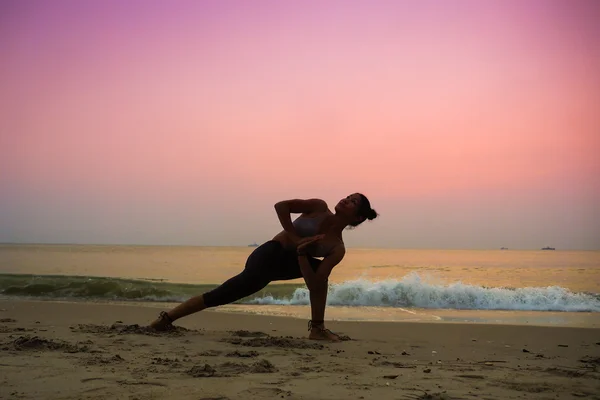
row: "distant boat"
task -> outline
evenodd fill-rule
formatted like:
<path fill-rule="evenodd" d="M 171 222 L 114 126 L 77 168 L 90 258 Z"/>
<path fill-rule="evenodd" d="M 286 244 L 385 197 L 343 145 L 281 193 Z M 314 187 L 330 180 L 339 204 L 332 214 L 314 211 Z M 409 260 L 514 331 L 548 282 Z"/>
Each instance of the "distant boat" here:
<path fill-rule="evenodd" d="M 501 250 L 508 250 L 508 248 L 506 247 L 501 247 L 500 251 Z"/>
<path fill-rule="evenodd" d="M 249 244 L 248 247 L 258 247 L 259 246 L 256 242 L 252 244 Z"/>
<path fill-rule="evenodd" d="M 545 246 L 547 247 L 544 247 L 540 250 L 555 250 L 555 248 L 553 247 Z"/>

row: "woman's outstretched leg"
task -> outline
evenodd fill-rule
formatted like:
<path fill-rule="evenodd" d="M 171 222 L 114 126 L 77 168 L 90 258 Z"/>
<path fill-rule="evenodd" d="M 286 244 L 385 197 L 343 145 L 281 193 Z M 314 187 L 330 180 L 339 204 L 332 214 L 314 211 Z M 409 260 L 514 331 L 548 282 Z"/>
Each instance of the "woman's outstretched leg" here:
<path fill-rule="evenodd" d="M 215 307 L 221 305 L 229 304 L 259 291 L 268 285 L 272 279 L 272 266 L 277 263 L 281 246 L 278 242 L 267 242 L 253 251 L 246 262 L 245 269 L 239 274 L 231 278 L 216 288 L 201 295 L 197 296 L 191 298 L 167 312 L 162 312 L 158 318 L 150 324 L 150 327 L 159 330 L 164 330 L 171 327 L 171 323 L 178 319 L 210 307 Z"/>
<path fill-rule="evenodd" d="M 268 285 L 270 281 L 265 277 L 245 270 L 236 276 L 231 278 L 218 287 L 206 293 L 189 299 L 167 312 L 163 312 L 157 319 L 150 324 L 150 327 L 159 330 L 164 330 L 170 328 L 172 322 L 178 319 L 203 310 L 210 307 L 215 307 L 221 305 L 229 304 L 259 291 Z"/>
<path fill-rule="evenodd" d="M 178 319 L 186 316 L 203 310 L 207 308 L 204 302 L 204 294 L 196 296 L 189 299 L 172 309 L 167 314 L 171 321 L 174 321 Z"/>

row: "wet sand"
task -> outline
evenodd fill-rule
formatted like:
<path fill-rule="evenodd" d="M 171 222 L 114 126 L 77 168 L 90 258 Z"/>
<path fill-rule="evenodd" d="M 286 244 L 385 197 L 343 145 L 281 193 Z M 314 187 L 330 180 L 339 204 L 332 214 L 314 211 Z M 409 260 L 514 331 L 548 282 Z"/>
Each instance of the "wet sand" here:
<path fill-rule="evenodd" d="M 179 328 L 169 333 L 156 333 L 143 327 L 158 314 L 157 306 L 17 300 L 0 301 L 0 398 L 31 399 L 251 399 L 500 399 L 526 398 L 541 399 L 600 398 L 600 329 L 590 328 L 427 322 L 331 322 L 329 328 L 348 337 L 341 343 L 324 343 L 307 340 L 307 320 L 239 313 L 203 312 L 178 321 Z"/>

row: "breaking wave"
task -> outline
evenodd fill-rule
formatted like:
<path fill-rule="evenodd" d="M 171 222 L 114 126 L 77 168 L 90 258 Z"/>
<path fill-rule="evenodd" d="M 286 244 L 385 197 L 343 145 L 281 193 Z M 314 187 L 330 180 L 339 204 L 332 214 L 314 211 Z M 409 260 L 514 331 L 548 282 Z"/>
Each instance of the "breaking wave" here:
<path fill-rule="evenodd" d="M 426 283 L 417 273 L 412 273 L 399 280 L 390 279 L 376 282 L 361 279 L 330 285 L 327 303 L 331 305 L 348 306 L 370 306 L 409 307 L 433 309 L 494 310 L 558 311 L 581 312 L 600 312 L 600 296 L 594 294 L 573 292 L 560 286 L 544 287 L 509 288 L 487 287 L 465 284 L 459 282 L 446 285 Z M 254 304 L 298 305 L 309 304 L 309 291 L 305 288 L 299 288 L 288 298 L 279 298 L 272 296 L 257 297 L 250 301 Z"/>
<path fill-rule="evenodd" d="M 382 281 L 372 281 L 361 279 L 330 285 L 327 303 L 333 306 L 366 306 L 438 309 L 486 310 L 561 311 L 574 312 L 600 312 L 600 294 L 574 292 L 560 286 L 515 288 L 486 287 L 461 283 L 437 284 L 426 282 L 416 272 L 399 279 L 390 279 Z M 102 277 L 0 274 L 0 295 L 7 296 L 59 299 L 96 299 L 128 301 L 180 302 L 214 288 L 216 284 L 185 284 L 166 282 Z M 309 305 L 309 292 L 303 284 L 271 284 L 256 294 L 242 299 L 236 303 L 275 305 Z"/>

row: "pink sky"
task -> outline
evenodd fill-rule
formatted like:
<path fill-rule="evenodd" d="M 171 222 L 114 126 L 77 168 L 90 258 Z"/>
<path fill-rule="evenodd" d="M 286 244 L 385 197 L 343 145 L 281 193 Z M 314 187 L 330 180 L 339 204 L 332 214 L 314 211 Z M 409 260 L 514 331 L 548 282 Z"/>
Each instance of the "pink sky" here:
<path fill-rule="evenodd" d="M 333 206 L 338 198 L 358 190 L 368 195 L 383 218 L 348 235 L 349 243 L 360 246 L 429 247 L 538 247 L 549 244 L 565 248 L 600 248 L 600 65 L 600 5 L 594 1 L 317 1 L 305 2 L 183 1 L 172 3 L 153 1 L 4 1 L 0 6 L 0 181 L 0 241 L 238 244 L 269 239 L 278 228 L 271 204 L 289 197 L 323 197 Z"/>

